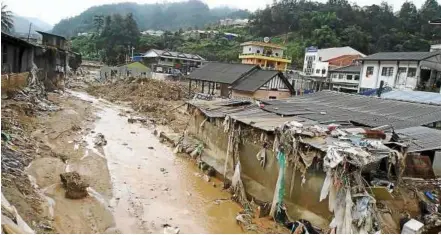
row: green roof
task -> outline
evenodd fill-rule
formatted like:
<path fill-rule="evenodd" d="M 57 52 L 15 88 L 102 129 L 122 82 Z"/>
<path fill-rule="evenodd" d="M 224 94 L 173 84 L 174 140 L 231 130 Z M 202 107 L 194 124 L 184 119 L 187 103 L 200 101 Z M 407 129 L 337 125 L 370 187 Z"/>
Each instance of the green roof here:
<path fill-rule="evenodd" d="M 143 69 L 150 70 L 150 68 L 149 68 L 143 64 L 139 62 L 135 62 L 125 65 L 129 68 Z"/>

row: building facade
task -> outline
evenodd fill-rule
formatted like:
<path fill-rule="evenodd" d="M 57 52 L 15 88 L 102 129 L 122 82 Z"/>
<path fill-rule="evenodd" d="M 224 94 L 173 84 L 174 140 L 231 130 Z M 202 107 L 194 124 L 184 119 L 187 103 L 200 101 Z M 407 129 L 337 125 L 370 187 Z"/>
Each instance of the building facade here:
<path fill-rule="evenodd" d="M 351 65 L 357 59 L 366 56 L 358 51 L 348 46 L 344 47 L 328 48 L 323 49 L 319 49 L 315 47 L 309 47 L 305 49 L 305 56 L 304 61 L 303 72 L 304 76 L 312 78 L 319 78 L 324 79 L 328 77 L 329 69 Z"/>
<path fill-rule="evenodd" d="M 241 59 L 242 64 L 246 64 L 259 65 L 263 69 L 285 71 L 288 69 L 288 66 L 291 62 L 291 58 L 284 55 L 286 47 L 271 43 L 252 41 L 240 44 L 243 48 L 242 52 L 239 56 L 239 59 Z"/>
<path fill-rule="evenodd" d="M 441 71 L 441 51 L 435 51 L 433 52 L 387 52 L 377 53 L 360 59 L 362 62 L 362 66 L 359 87 L 359 91 L 366 91 L 364 90 L 379 88 L 381 80 L 383 81 L 385 86 L 386 86 L 398 89 L 408 89 L 412 90 L 425 83 L 433 83 L 440 79 Z"/>
<path fill-rule="evenodd" d="M 344 92 L 349 93 L 354 93 L 358 92 L 358 88 L 359 84 L 361 67 L 360 65 L 348 65 L 350 66 L 346 66 L 339 68 L 329 70 L 330 85 L 330 89 L 332 90 Z"/>

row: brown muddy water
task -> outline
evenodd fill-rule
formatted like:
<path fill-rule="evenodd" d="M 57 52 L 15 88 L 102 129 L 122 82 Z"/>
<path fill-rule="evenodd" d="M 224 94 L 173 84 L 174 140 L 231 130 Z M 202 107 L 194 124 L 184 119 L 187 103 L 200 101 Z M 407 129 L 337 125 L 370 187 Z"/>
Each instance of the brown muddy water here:
<path fill-rule="evenodd" d="M 203 179 L 195 164 L 183 157 L 175 156 L 172 149 L 160 143 L 158 138 L 152 134 L 153 129 L 144 127 L 137 123 L 131 124 L 127 122 L 127 118 L 118 114 L 128 109 L 90 96 L 86 94 L 71 91 L 70 94 L 90 102 L 97 108 L 97 117 L 92 131 L 83 138 L 88 142 L 81 161 L 86 161 L 90 158 L 102 158 L 106 159 L 111 181 L 112 189 L 111 196 L 100 195 L 93 187 L 89 188 L 89 194 L 102 205 L 103 209 L 109 210 L 113 216 L 115 227 L 123 233 L 163 233 L 163 225 L 167 224 L 180 229 L 180 233 L 243 233 L 242 229 L 236 223 L 235 219 L 236 215 L 241 209 L 237 204 L 231 201 L 229 193 L 221 191 L 221 182 L 212 178 L 209 183 Z M 97 133 L 102 133 L 108 142 L 100 151 L 93 146 L 93 138 Z M 63 203 L 63 197 L 57 197 L 52 204 Z M 69 170 L 69 164 L 65 170 Z"/>

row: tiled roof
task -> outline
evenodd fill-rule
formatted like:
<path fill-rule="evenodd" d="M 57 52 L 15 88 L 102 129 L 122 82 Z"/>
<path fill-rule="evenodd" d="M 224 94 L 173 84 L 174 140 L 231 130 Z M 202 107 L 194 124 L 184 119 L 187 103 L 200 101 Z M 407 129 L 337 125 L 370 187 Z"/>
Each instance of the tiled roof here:
<path fill-rule="evenodd" d="M 257 90 L 274 77 L 278 74 L 279 74 L 279 71 L 259 70 L 255 70 L 248 75 L 241 79 L 236 83 L 235 84 L 233 88 L 235 90 L 245 91 L 249 91 L 253 92 Z"/>
<path fill-rule="evenodd" d="M 190 74 L 190 78 L 194 80 L 206 81 L 227 84 L 232 84 L 247 73 L 248 73 L 253 69 L 258 67 L 254 65 L 240 64 L 235 64 L 225 63 L 211 62 L 213 63 L 208 63 L 201 68 L 195 70 Z"/>
<path fill-rule="evenodd" d="M 369 97 L 344 93 L 328 91 L 322 91 L 316 93 L 279 100 L 269 100 L 264 102 L 268 104 L 264 108 L 265 110 L 286 116 L 297 116 L 324 123 L 337 122 L 351 122 L 355 124 L 376 127 L 385 125 L 389 125 L 397 129 L 428 124 L 435 122 L 441 121 L 441 106 L 382 99 L 375 97 Z"/>
<path fill-rule="evenodd" d="M 409 147 L 408 152 L 417 152 L 431 150 L 441 150 L 441 130 L 433 129 L 426 127 L 420 126 L 415 127 L 411 127 L 402 129 L 396 131 L 400 137 L 400 139 L 404 141 L 409 143 Z"/>
<path fill-rule="evenodd" d="M 412 61 L 418 61 L 426 59 L 436 55 L 440 54 L 441 52 L 437 51 L 433 51 L 435 52 L 384 52 L 376 53 L 360 59 L 361 60 L 367 61 L 378 60 L 388 60 L 395 61 L 399 60 Z"/>
<path fill-rule="evenodd" d="M 393 91 L 386 92 L 381 94 L 381 98 L 388 99 L 406 101 L 410 102 L 414 102 L 430 104 L 434 104 L 441 105 L 441 95 L 440 93 L 432 92 L 416 91 L 398 90 L 391 90 Z"/>

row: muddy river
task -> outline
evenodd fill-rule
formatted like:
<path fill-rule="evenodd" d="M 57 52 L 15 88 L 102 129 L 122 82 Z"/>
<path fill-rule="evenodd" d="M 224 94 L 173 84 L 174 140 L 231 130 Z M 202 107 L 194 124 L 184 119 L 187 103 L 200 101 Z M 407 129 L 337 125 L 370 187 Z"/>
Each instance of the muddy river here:
<path fill-rule="evenodd" d="M 75 169 L 81 173 L 81 168 L 91 167 L 97 162 L 104 161 L 107 165 L 108 173 L 105 167 L 94 173 L 93 177 L 109 178 L 109 192 L 93 186 L 88 189 L 90 197 L 84 199 L 80 199 L 81 203 L 66 199 L 62 196 L 62 190 L 59 185 L 52 185 L 44 189 L 49 196 L 48 201 L 56 208 L 51 211 L 57 219 L 57 213 L 65 213 L 64 217 L 75 219 L 74 211 L 70 212 L 62 212 L 57 207 L 67 203 L 79 203 L 77 207 L 88 207 L 88 202 L 99 209 L 86 211 L 91 219 L 98 217 L 95 221 L 105 221 L 110 219 L 104 216 L 92 214 L 103 209 L 113 216 L 113 226 L 123 233 L 163 233 L 166 224 L 182 233 L 243 233 L 242 229 L 236 224 L 235 216 L 241 209 L 237 204 L 231 201 L 229 193 L 221 191 L 221 182 L 212 178 L 209 183 L 202 177 L 194 162 L 182 157 L 175 156 L 171 148 L 161 143 L 153 133 L 153 129 L 145 127 L 137 123 L 131 124 L 127 122 L 127 116 L 118 115 L 128 109 L 82 93 L 71 91 L 71 95 L 89 102 L 96 107 L 97 117 L 90 132 L 82 137 L 87 146 L 83 148 L 73 147 L 84 152 L 83 156 L 74 163 L 66 165 L 65 170 L 69 171 Z M 96 133 L 103 133 L 108 144 L 101 149 L 94 148 L 93 139 Z M 75 232 L 75 230 L 66 229 L 65 232 Z M 95 232 L 104 232 L 99 229 Z"/>

